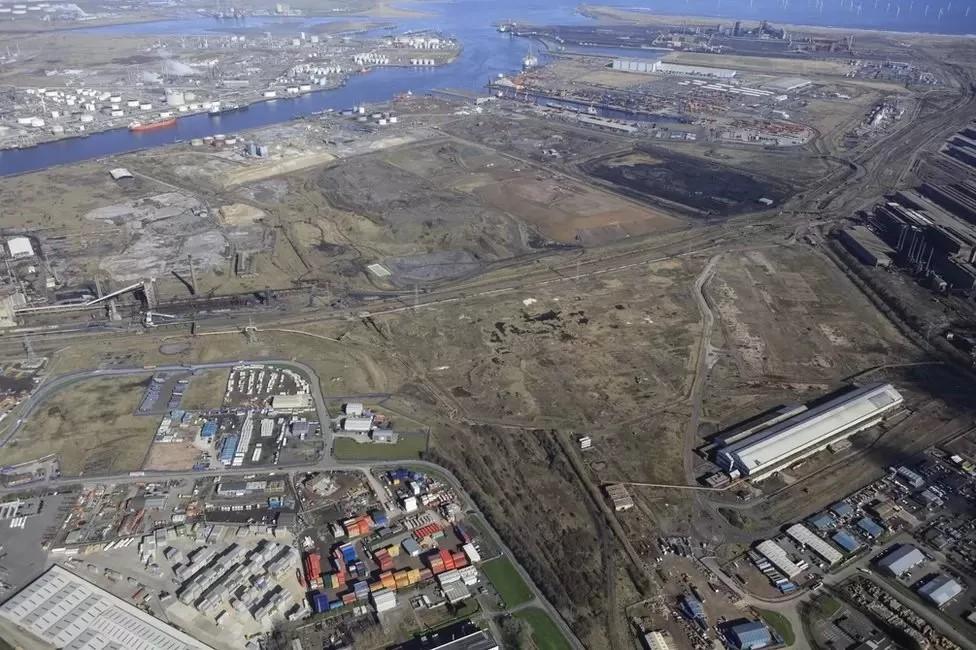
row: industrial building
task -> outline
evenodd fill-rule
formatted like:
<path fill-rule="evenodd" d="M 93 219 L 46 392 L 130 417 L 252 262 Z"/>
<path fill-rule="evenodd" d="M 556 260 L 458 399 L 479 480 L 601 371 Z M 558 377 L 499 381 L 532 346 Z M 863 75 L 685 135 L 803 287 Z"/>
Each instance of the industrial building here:
<path fill-rule="evenodd" d="M 928 196 L 917 190 L 905 190 L 895 193 L 896 200 L 874 206 L 871 220 L 880 238 L 894 249 L 899 263 L 916 273 L 930 278 L 938 290 L 952 289 L 966 291 L 973 289 L 976 284 L 976 225 L 962 214 L 951 209 L 952 203 L 944 201 L 941 205 L 930 198 L 942 196 L 935 189 L 928 189 Z"/>
<path fill-rule="evenodd" d="M 684 76 L 717 78 L 722 79 L 732 79 L 738 74 L 736 70 L 720 68 L 679 64 L 660 61 L 652 61 L 616 59 L 611 64 L 612 69 L 625 72 L 670 74 Z"/>
<path fill-rule="evenodd" d="M 761 621 L 746 621 L 731 625 L 728 630 L 728 635 L 730 640 L 735 647 L 740 650 L 758 650 L 769 646 L 773 644 L 773 640 L 769 630 Z"/>
<path fill-rule="evenodd" d="M 771 540 L 766 540 L 756 545 L 756 550 L 787 577 L 791 579 L 803 572 L 804 568 L 790 559 L 785 550 L 778 544 Z"/>
<path fill-rule="evenodd" d="M 22 236 L 10 238 L 7 242 L 7 246 L 10 257 L 14 259 L 33 257 L 35 253 L 33 247 L 29 238 Z"/>
<path fill-rule="evenodd" d="M 926 558 L 922 552 L 914 546 L 910 544 L 901 544 L 882 558 L 877 561 L 877 566 L 882 569 L 897 577 L 903 575 L 924 562 Z"/>
<path fill-rule="evenodd" d="M 843 559 L 843 555 L 824 540 L 815 534 L 802 524 L 794 524 L 785 531 L 789 536 L 802 546 L 811 550 L 831 565 L 838 563 Z"/>
<path fill-rule="evenodd" d="M 862 545 L 847 529 L 839 529 L 831 538 L 834 542 L 848 553 L 854 553 L 860 549 Z"/>
<path fill-rule="evenodd" d="M 658 630 L 654 630 L 645 634 L 643 638 L 644 644 L 647 650 L 673 650 L 673 647 L 665 633 Z"/>
<path fill-rule="evenodd" d="M 798 414 L 755 432 L 745 438 L 721 448 L 717 454 L 717 464 L 734 476 L 746 476 L 754 480 L 761 480 L 799 460 L 815 453 L 832 443 L 875 425 L 904 401 L 901 395 L 891 384 L 878 383 L 848 390 L 839 395 L 824 400 Z"/>
<path fill-rule="evenodd" d="M 929 601 L 937 607 L 941 608 L 963 592 L 964 588 L 961 584 L 952 578 L 944 574 L 939 574 L 927 582 L 918 589 L 918 594 L 922 597 Z"/>
<path fill-rule="evenodd" d="M 838 238 L 845 247 L 863 263 L 869 266 L 890 267 L 895 251 L 872 232 L 863 226 L 855 226 L 838 232 Z"/>
<path fill-rule="evenodd" d="M 39 577 L 0 606 L 0 616 L 50 646 L 62 648 L 125 648 L 129 650 L 186 650 L 205 649 L 209 647 L 58 565 L 54 565 Z"/>
<path fill-rule="evenodd" d="M 278 412 L 294 412 L 310 410 L 313 407 L 311 395 L 304 393 L 293 395 L 276 395 L 272 397 L 271 404 L 272 409 Z"/>
<path fill-rule="evenodd" d="M 426 650 L 499 650 L 500 647 L 488 631 L 473 629 L 473 625 L 469 622 L 456 629 L 440 630 L 430 634 L 432 638 L 429 643 L 425 643 L 421 646 Z M 427 635 L 421 637 L 421 642 L 427 640 Z"/>
<path fill-rule="evenodd" d="M 652 71 L 656 73 L 698 77 L 707 77 L 723 79 L 733 79 L 737 74 L 736 70 L 730 69 L 669 63 L 659 61 L 654 63 Z"/>
<path fill-rule="evenodd" d="M 605 489 L 607 496 L 610 499 L 615 511 L 619 512 L 628 510 L 634 507 L 634 501 L 624 486 L 617 484 L 612 485 L 608 485 Z"/>

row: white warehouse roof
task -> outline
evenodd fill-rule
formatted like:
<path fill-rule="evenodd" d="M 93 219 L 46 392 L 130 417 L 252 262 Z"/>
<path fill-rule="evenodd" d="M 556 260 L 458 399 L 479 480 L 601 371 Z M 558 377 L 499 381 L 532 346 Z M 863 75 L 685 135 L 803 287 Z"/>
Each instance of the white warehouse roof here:
<path fill-rule="evenodd" d="M 272 397 L 271 404 L 272 408 L 276 410 L 288 411 L 299 410 L 307 410 L 312 408 L 312 397 L 308 394 L 298 394 L 296 395 L 276 395 Z"/>
<path fill-rule="evenodd" d="M 765 540 L 756 546 L 756 550 L 790 579 L 803 572 L 803 568 L 790 560 L 785 550 L 772 540 Z"/>
<path fill-rule="evenodd" d="M 343 431 L 352 432 L 367 432 L 373 429 L 373 416 L 354 416 L 352 417 L 346 417 L 343 421 Z"/>
<path fill-rule="evenodd" d="M 830 564 L 834 564 L 840 561 L 843 557 L 843 555 L 820 537 L 815 534 L 802 524 L 794 524 L 785 531 L 789 536 L 802 545 L 810 549 Z"/>
<path fill-rule="evenodd" d="M 925 556 L 919 549 L 910 544 L 901 544 L 877 562 L 878 566 L 889 571 L 892 575 L 900 576 L 908 572 L 925 561 Z"/>
<path fill-rule="evenodd" d="M 938 607 L 941 607 L 963 592 L 964 588 L 955 580 L 944 574 L 939 574 L 919 588 L 918 593 L 929 600 Z"/>
<path fill-rule="evenodd" d="M 883 415 L 903 402 L 903 396 L 888 383 L 878 383 L 854 389 L 815 406 L 799 414 L 753 434 L 720 450 L 717 457 L 728 472 L 737 469 L 743 474 L 755 478 L 762 478 L 797 459 L 799 453 L 811 454 L 833 441 L 840 435 L 850 435 L 877 423 Z"/>
<path fill-rule="evenodd" d="M 10 256 L 14 258 L 23 257 L 29 257 L 34 255 L 34 251 L 30 241 L 27 237 L 19 236 L 8 240 L 7 244 Z"/>
<path fill-rule="evenodd" d="M 210 647 L 138 609 L 132 605 L 59 566 L 55 565 L 0 606 L 0 616 L 54 647 L 65 648 L 125 648 L 129 650 L 198 650 Z"/>

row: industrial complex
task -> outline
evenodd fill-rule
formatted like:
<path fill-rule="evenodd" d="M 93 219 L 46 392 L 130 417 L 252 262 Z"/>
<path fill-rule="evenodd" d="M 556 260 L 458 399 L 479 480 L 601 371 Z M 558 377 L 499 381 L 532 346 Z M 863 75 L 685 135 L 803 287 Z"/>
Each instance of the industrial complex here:
<path fill-rule="evenodd" d="M 918 30 L 970 31 L 964 7 L 841 8 L 825 27 L 794 25 L 797 9 L 760 7 L 749 21 L 723 5 L 704 19 L 624 6 L 458 2 L 401 5 L 378 0 L 247 2 L 81 0 L 75 5 L 0 0 L 0 593 L 0 647 L 258 650 L 784 650 L 976 649 L 976 40 Z"/>
<path fill-rule="evenodd" d="M 744 476 L 754 480 L 760 480 L 830 445 L 878 423 L 903 403 L 903 398 L 891 384 L 875 384 L 851 389 L 808 406 L 791 409 L 785 419 L 777 414 L 756 427 L 722 438 L 717 454 L 718 463 L 734 478 Z"/>

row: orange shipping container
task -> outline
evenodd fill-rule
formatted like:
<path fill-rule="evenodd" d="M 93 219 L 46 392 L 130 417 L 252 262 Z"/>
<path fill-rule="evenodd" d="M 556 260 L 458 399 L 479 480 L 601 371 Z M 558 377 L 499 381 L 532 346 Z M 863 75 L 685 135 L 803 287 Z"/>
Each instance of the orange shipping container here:
<path fill-rule="evenodd" d="M 424 568 L 419 571 L 420 580 L 425 581 L 429 580 L 433 578 L 433 573 L 431 569 L 427 568 Z"/>
<path fill-rule="evenodd" d="M 356 598 L 355 593 L 348 593 L 342 596 L 342 601 L 344 605 L 351 605 L 355 603 L 357 599 Z"/>

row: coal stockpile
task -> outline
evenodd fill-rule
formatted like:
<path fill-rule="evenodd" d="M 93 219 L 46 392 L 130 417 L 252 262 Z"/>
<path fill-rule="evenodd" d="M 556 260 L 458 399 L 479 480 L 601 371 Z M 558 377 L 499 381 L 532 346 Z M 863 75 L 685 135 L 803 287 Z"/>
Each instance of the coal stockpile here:
<path fill-rule="evenodd" d="M 687 156 L 650 148 L 645 151 L 614 156 L 589 162 L 583 167 L 587 173 L 612 184 L 620 191 L 630 196 L 658 206 L 667 205 L 697 217 L 728 217 L 765 208 L 759 199 L 769 199 L 776 206 L 789 194 L 789 189 L 781 184 L 754 174 L 748 174 L 720 165 Z"/>

